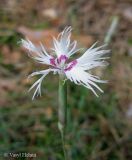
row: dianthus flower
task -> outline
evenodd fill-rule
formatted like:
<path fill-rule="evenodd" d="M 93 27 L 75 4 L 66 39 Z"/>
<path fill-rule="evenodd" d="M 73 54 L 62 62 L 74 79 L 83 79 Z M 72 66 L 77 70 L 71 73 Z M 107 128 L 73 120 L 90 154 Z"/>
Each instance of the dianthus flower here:
<path fill-rule="evenodd" d="M 80 50 L 77 46 L 77 42 L 75 41 L 71 41 L 71 32 L 72 28 L 70 27 L 66 27 L 58 36 L 57 38 L 53 38 L 53 46 L 52 50 L 54 54 L 49 54 L 46 50 L 44 46 L 45 45 L 40 44 L 40 47 L 36 47 L 30 40 L 26 40 L 22 39 L 22 46 L 29 50 L 29 55 L 39 63 L 43 64 L 48 66 L 50 68 L 40 71 L 34 72 L 28 77 L 31 77 L 37 75 L 41 75 L 41 77 L 33 84 L 29 90 L 32 90 L 36 86 L 35 91 L 33 96 L 33 100 L 35 96 L 41 95 L 41 85 L 44 78 L 51 72 L 55 74 L 59 74 L 63 75 L 66 79 L 68 79 L 78 85 L 81 85 L 89 89 L 97 96 L 98 96 L 95 90 L 95 88 L 102 92 L 104 91 L 95 83 L 105 83 L 108 81 L 102 80 L 97 76 L 90 74 L 89 71 L 94 68 L 107 65 L 107 62 L 104 60 L 110 57 L 103 56 L 110 52 L 109 51 L 109 50 L 102 49 L 107 45 L 98 46 L 100 47 L 95 47 L 97 43 L 95 43 L 89 48 L 85 51 L 83 55 L 76 59 L 72 60 L 70 60 L 71 56 L 80 51 Z"/>

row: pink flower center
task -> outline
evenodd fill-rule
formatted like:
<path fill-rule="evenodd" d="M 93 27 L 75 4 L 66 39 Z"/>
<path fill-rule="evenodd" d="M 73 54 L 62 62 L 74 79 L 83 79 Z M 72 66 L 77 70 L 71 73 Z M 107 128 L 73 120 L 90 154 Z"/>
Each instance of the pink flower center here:
<path fill-rule="evenodd" d="M 51 58 L 50 60 L 50 64 L 57 67 L 59 64 L 59 66 L 63 64 L 65 64 L 65 63 L 68 59 L 69 58 L 65 55 L 62 55 L 58 58 Z"/>
<path fill-rule="evenodd" d="M 68 57 L 64 55 L 62 55 L 58 58 L 57 59 L 58 64 L 63 63 L 65 63 L 68 59 Z"/>
<path fill-rule="evenodd" d="M 66 63 L 68 59 L 69 58 L 65 55 L 62 55 L 58 58 L 52 58 L 50 59 L 50 63 L 53 67 L 58 69 L 64 72 L 69 71 L 77 64 L 77 60 L 74 60 L 67 64 Z"/>

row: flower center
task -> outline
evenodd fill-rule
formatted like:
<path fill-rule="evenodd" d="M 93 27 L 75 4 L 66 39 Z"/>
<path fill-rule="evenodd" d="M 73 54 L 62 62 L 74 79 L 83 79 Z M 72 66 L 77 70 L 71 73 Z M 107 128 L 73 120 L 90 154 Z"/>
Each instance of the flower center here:
<path fill-rule="evenodd" d="M 50 64 L 55 67 L 61 69 L 63 69 L 65 67 L 66 63 L 66 62 L 68 59 L 69 58 L 65 55 L 62 55 L 58 58 L 51 58 L 50 60 Z"/>
<path fill-rule="evenodd" d="M 77 60 L 74 60 L 69 63 L 66 63 L 68 59 L 69 58 L 65 55 L 62 55 L 58 58 L 52 58 L 50 59 L 50 63 L 53 67 L 58 69 L 62 71 L 63 72 L 69 71 L 77 64 Z"/>
<path fill-rule="evenodd" d="M 59 67 L 62 68 L 64 68 L 67 60 L 68 60 L 68 57 L 64 55 L 61 55 L 58 59 L 57 57 L 57 62 Z"/>

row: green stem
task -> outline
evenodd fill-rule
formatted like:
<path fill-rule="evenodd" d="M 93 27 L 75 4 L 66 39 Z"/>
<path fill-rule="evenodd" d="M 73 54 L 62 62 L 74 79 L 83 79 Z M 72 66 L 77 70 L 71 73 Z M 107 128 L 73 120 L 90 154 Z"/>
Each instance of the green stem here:
<path fill-rule="evenodd" d="M 63 147 L 63 149 L 65 160 L 67 160 L 67 156 L 65 146 L 65 131 L 66 127 L 67 113 L 67 85 L 66 83 L 63 75 L 60 75 L 59 78 L 59 94 L 58 92 L 59 100 L 58 115 L 58 127 L 61 134 L 61 138 Z"/>

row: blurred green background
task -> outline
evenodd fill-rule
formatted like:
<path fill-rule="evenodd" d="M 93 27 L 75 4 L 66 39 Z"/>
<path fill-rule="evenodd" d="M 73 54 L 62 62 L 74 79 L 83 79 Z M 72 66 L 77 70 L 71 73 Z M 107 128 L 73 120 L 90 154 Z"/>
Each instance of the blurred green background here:
<path fill-rule="evenodd" d="M 88 90 L 80 86 L 76 86 L 68 80 L 68 120 L 66 140 L 66 147 L 68 154 L 70 160 L 132 160 L 132 1 L 130 0 L 70 0 L 0 0 L 0 160 L 14 160 L 18 159 L 31 160 L 64 160 L 60 134 L 57 127 L 58 101 L 57 95 L 58 89 L 58 77 L 53 75 L 48 75 L 43 83 L 42 97 L 36 98 L 33 102 L 31 99 L 33 93 L 26 92 L 36 79 L 27 80 L 27 76 L 32 72 L 46 67 L 32 61 L 27 55 L 26 51 L 22 48 L 18 42 L 22 38 L 28 37 L 31 41 L 37 45 L 40 41 L 45 44 L 47 48 L 51 47 L 52 36 L 56 36 L 65 26 L 71 25 L 73 28 L 73 36 L 79 43 L 80 47 L 88 48 L 94 41 L 99 41 L 99 45 L 104 43 L 114 22 L 114 18 L 118 19 L 113 29 L 113 33 L 110 37 L 108 48 L 112 49 L 111 59 L 109 60 L 110 64 L 106 69 L 97 69 L 92 72 L 102 77 L 102 79 L 108 79 L 110 83 L 99 86 L 104 89 L 104 94 L 100 94 L 98 99 Z M 25 157 L 11 157 L 9 153 L 25 153 L 36 154 L 36 157 L 29 156 Z"/>

